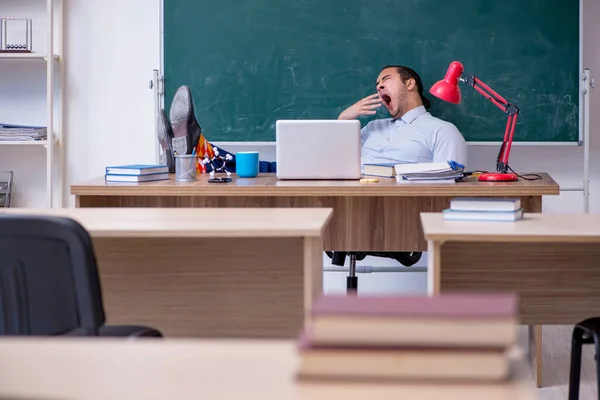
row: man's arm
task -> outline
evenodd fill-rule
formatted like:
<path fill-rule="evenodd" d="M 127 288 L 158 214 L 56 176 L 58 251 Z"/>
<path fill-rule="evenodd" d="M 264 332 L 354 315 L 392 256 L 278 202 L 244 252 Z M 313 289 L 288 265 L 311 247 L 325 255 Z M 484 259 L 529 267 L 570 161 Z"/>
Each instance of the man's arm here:
<path fill-rule="evenodd" d="M 437 129 L 433 152 L 433 162 L 449 161 L 452 160 L 464 165 L 466 169 L 467 163 L 467 147 L 465 139 L 456 127 L 451 123 L 444 123 Z"/>

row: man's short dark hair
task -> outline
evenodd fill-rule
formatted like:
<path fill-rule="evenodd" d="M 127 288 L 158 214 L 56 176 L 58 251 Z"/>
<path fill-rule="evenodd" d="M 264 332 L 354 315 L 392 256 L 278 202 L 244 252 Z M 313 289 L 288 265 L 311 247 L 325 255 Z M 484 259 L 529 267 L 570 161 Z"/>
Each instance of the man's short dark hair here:
<path fill-rule="evenodd" d="M 425 108 L 428 109 L 431 107 L 431 102 L 424 96 L 423 91 L 423 86 L 422 81 L 418 73 L 412 69 L 408 67 L 399 65 L 389 65 L 382 68 L 382 71 L 388 68 L 395 68 L 403 80 L 414 79 L 417 85 L 419 95 Z"/>

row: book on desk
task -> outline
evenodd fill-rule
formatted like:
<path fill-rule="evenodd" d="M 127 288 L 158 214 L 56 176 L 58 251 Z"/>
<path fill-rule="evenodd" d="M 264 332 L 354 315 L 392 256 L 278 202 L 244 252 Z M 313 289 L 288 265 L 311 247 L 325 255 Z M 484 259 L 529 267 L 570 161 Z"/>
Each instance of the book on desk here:
<path fill-rule="evenodd" d="M 416 163 L 399 163 L 393 164 L 389 163 L 375 164 L 365 164 L 363 172 L 364 176 L 395 177 L 398 183 L 424 183 L 428 184 L 443 183 L 455 183 L 457 179 L 464 176 L 464 166 L 453 161 L 446 162 Z"/>
<path fill-rule="evenodd" d="M 450 204 L 450 208 L 443 210 L 444 220 L 450 220 L 481 221 L 516 221 L 523 218 L 523 211 L 520 198 L 471 198 L 459 197 L 451 200 Z"/>
<path fill-rule="evenodd" d="M 508 350 L 515 345 L 518 319 L 518 298 L 511 294 L 446 294 L 438 296 L 323 296 L 312 305 L 310 322 L 301 333 L 298 341 L 301 360 L 298 375 L 300 379 L 324 379 L 397 380 L 412 379 L 438 381 L 444 380 L 467 381 L 502 381 L 509 375 L 509 364 Z"/>
<path fill-rule="evenodd" d="M 126 165 L 106 167 L 105 178 L 106 182 L 143 182 L 163 180 L 169 179 L 169 174 L 168 167 L 164 165 L 130 164 L 132 165 Z"/>

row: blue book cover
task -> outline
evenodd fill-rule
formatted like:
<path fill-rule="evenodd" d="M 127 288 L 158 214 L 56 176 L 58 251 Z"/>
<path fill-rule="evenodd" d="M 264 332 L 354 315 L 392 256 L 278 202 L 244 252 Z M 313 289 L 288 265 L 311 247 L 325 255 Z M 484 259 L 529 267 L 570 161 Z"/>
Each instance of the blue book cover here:
<path fill-rule="evenodd" d="M 134 164 L 129 165 L 114 166 L 106 167 L 106 175 L 144 175 L 160 173 L 168 173 L 168 167 L 165 165 Z"/>

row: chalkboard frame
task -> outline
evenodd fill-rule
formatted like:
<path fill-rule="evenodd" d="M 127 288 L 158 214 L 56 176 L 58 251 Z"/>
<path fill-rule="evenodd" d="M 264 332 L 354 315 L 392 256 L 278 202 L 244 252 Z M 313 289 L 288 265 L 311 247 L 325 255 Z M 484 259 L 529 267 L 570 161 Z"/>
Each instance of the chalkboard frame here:
<path fill-rule="evenodd" d="M 579 74 L 578 81 L 578 114 L 577 133 L 578 137 L 576 141 L 520 141 L 516 138 L 512 145 L 519 146 L 588 146 L 589 144 L 584 141 L 585 118 L 584 113 L 584 102 L 588 101 L 584 92 L 585 85 L 584 78 L 585 80 L 583 61 L 583 0 L 578 0 L 579 14 L 579 18 L 578 22 L 579 28 L 578 42 L 579 46 L 578 53 L 579 58 L 578 63 L 578 70 Z M 166 0 L 160 0 L 159 10 L 160 30 L 160 70 L 155 72 L 156 79 L 154 81 L 160 85 L 160 89 L 155 89 L 156 99 L 156 108 L 155 112 L 157 117 L 160 108 L 165 108 L 165 85 L 164 81 L 165 61 L 165 36 L 164 17 L 165 13 L 164 4 Z M 275 145 L 275 140 L 261 141 L 244 141 L 212 140 L 215 144 L 248 145 Z M 475 141 L 467 140 L 467 144 L 471 145 L 486 146 L 498 146 L 501 142 L 501 138 L 497 141 Z M 461 90 L 470 90 L 462 85 Z M 486 101 L 482 97 L 482 101 Z"/>

